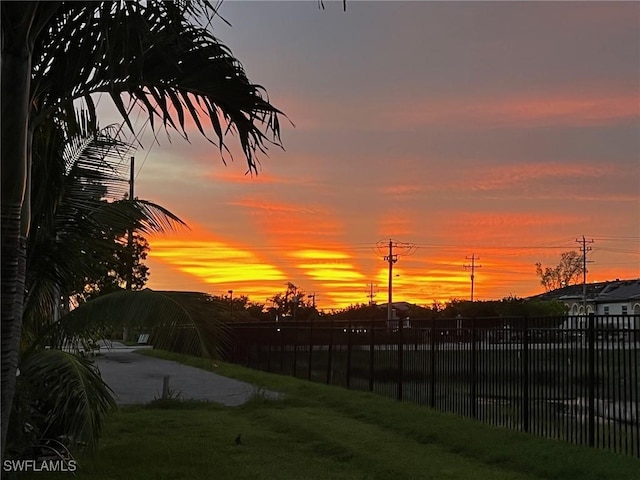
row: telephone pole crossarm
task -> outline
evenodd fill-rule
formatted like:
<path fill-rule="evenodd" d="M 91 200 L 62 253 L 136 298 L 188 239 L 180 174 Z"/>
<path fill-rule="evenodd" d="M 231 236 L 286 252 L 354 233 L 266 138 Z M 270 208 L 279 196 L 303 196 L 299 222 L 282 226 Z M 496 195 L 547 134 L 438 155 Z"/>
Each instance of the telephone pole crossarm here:
<path fill-rule="evenodd" d="M 388 292 L 388 298 L 387 319 L 389 322 L 392 318 L 392 305 L 393 299 L 392 292 L 393 264 L 398 261 L 399 256 L 406 256 L 415 253 L 417 247 L 413 244 L 396 242 L 390 239 L 388 243 L 377 242 L 376 251 L 379 255 L 383 255 L 383 259 L 387 262 L 389 267 Z M 394 254 L 394 248 L 398 250 L 401 254 Z"/>
<path fill-rule="evenodd" d="M 388 298 L 387 319 L 389 322 L 392 318 L 392 290 L 393 268 L 393 264 L 398 261 L 398 256 L 393 254 L 393 242 L 390 240 L 388 245 L 389 249 L 389 254 L 383 258 L 388 262 L 389 266 L 388 289 Z"/>
<path fill-rule="evenodd" d="M 471 269 L 471 274 L 470 278 L 471 280 L 471 302 L 475 301 L 474 300 L 474 292 L 475 274 L 475 270 L 482 267 L 482 265 L 477 265 L 475 262 L 481 258 L 475 256 L 474 252 L 470 257 L 468 256 L 464 257 L 468 260 L 471 260 L 471 265 L 464 264 L 464 269 Z"/>
<path fill-rule="evenodd" d="M 581 244 L 580 250 L 583 255 L 583 279 L 582 300 L 584 315 L 587 315 L 587 294 L 586 290 L 587 280 L 587 252 L 591 251 L 593 247 L 587 246 L 588 242 L 590 244 L 594 243 L 593 239 L 587 241 L 583 234 L 582 239 L 576 239 L 577 243 Z"/>

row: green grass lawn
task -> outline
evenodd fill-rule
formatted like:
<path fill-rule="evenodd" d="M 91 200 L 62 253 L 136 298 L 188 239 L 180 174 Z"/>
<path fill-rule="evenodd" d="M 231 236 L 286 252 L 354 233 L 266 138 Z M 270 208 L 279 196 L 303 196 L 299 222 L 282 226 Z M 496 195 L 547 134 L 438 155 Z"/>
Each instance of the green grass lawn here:
<path fill-rule="evenodd" d="M 437 412 L 408 403 L 401 403 L 382 397 L 250 370 L 227 364 L 214 365 L 210 360 L 145 350 L 150 355 L 180 361 L 284 393 L 284 400 L 266 400 L 257 387 L 255 397 L 243 407 L 226 407 L 198 402 L 160 401 L 152 405 L 122 408 L 110 417 L 98 451 L 93 456 L 79 455 L 77 479 L 234 479 L 457 479 L 472 480 L 531 479 L 585 480 L 596 479 L 640 479 L 640 460 L 575 446 L 489 426 Z M 70 478 L 70 474 L 58 475 L 40 473 L 21 478 Z M 234 438 L 241 433 L 242 444 L 237 445 Z"/>

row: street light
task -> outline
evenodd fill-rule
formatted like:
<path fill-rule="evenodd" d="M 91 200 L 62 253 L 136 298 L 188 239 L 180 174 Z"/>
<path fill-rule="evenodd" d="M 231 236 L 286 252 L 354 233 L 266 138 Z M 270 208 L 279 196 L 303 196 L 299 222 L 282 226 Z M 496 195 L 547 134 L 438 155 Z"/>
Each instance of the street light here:
<path fill-rule="evenodd" d="M 233 320 L 233 290 L 228 290 L 228 292 L 230 296 L 230 312 L 231 320 Z"/>

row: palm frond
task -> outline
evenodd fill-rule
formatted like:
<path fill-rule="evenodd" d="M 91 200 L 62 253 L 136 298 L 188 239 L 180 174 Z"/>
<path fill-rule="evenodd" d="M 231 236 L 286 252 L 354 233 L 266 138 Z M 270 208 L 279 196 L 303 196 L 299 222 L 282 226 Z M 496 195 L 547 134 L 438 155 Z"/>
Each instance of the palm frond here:
<path fill-rule="evenodd" d="M 132 101 L 146 112 L 151 127 L 156 130 L 156 119 L 167 129 L 176 129 L 187 139 L 187 119 L 192 120 L 200 133 L 217 145 L 221 151 L 226 150 L 225 137 L 228 132 L 236 133 L 251 170 L 256 168 L 254 154 L 258 151 L 265 152 L 268 144 L 280 145 L 280 128 L 278 116 L 284 114 L 268 101 L 264 87 L 250 83 L 241 64 L 222 43 L 213 36 L 206 27 L 193 21 L 195 15 L 209 12 L 209 18 L 217 12 L 217 6 L 207 2 L 187 2 L 187 7 L 168 2 L 68 2 L 57 14 L 49 30 L 40 38 L 36 48 L 39 67 L 33 76 L 34 94 L 38 97 L 34 104 L 41 107 L 34 114 L 37 121 L 53 115 L 75 121 L 65 114 L 76 99 L 82 99 L 90 112 L 96 112 L 91 94 L 101 92 L 108 94 L 130 130 L 134 132 L 130 116 Z M 202 119 L 208 120 L 215 136 L 209 136 Z M 52 38 L 64 38 L 65 42 L 51 42 Z"/>
<path fill-rule="evenodd" d="M 230 345 L 228 327 L 220 320 L 227 308 L 208 294 L 193 292 L 159 291 L 145 289 L 140 291 L 121 291 L 102 296 L 81 305 L 60 320 L 59 324 L 49 339 L 60 345 L 70 340 L 91 337 L 100 338 L 104 333 L 123 326 L 145 330 L 152 334 L 151 343 L 157 348 L 200 356 L 215 357 L 221 356 Z"/>
<path fill-rule="evenodd" d="M 75 180 L 82 179 L 81 185 L 85 190 L 95 184 L 108 188 L 104 195 L 113 198 L 122 198 L 128 190 L 128 177 L 127 162 L 124 161 L 128 153 L 132 152 L 133 146 L 123 140 L 115 133 L 113 128 L 109 127 L 95 133 L 87 132 L 71 136 L 65 135 L 65 146 L 61 156 L 65 166 L 65 172 L 67 177 Z"/>
<path fill-rule="evenodd" d="M 24 317 L 26 345 L 44 326 L 52 321 L 52 312 L 58 307 L 62 293 L 68 296 L 78 293 L 84 287 L 83 279 L 95 278 L 97 266 L 106 261 L 115 262 L 117 239 L 122 237 L 131 229 L 145 233 L 159 233 L 187 228 L 185 223 L 164 207 L 145 200 L 107 201 L 107 197 L 121 197 L 128 189 L 128 172 L 122 168 L 122 156 L 130 146 L 118 138 L 112 127 L 93 133 L 89 127 L 81 129 L 76 135 L 71 135 L 55 122 L 40 123 L 38 139 L 34 144 L 33 189 L 32 229 L 28 241 L 27 294 Z"/>
<path fill-rule="evenodd" d="M 92 214 L 92 221 L 99 225 L 109 225 L 114 229 L 123 233 L 129 228 L 145 233 L 165 233 L 189 228 L 186 223 L 177 216 L 167 209 L 155 203 L 146 200 L 136 199 L 132 201 L 123 200 L 102 204 L 100 208 L 96 209 Z"/>
<path fill-rule="evenodd" d="M 95 365 L 89 360 L 70 353 L 54 349 L 35 351 L 22 360 L 19 382 L 28 382 L 28 387 L 20 390 L 35 393 L 34 397 L 20 398 L 20 402 L 31 402 L 42 418 L 42 424 L 38 426 L 40 436 L 52 438 L 62 435 L 69 437 L 74 443 L 79 442 L 85 443 L 91 447 L 95 447 L 107 413 L 116 406 L 110 389 L 103 381 Z"/>

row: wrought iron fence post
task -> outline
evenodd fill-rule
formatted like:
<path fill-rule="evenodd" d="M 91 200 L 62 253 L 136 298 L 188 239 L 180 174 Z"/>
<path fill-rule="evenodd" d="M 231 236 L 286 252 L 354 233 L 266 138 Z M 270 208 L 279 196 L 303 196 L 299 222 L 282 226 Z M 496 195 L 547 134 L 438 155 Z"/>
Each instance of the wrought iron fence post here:
<path fill-rule="evenodd" d="M 435 317 L 432 321 L 430 332 L 430 366 L 431 380 L 430 403 L 430 407 L 433 408 L 435 407 L 435 395 L 436 383 L 435 360 L 436 343 L 435 341 L 436 337 L 435 330 Z"/>
<path fill-rule="evenodd" d="M 528 433 L 530 428 L 529 421 L 530 398 L 529 397 L 529 325 L 528 316 L 524 315 L 523 336 L 523 347 L 522 370 L 522 376 L 523 382 L 522 386 L 523 390 L 522 397 L 523 395 L 522 408 L 522 419 L 524 431 Z"/>
<path fill-rule="evenodd" d="M 272 350 L 273 334 L 273 330 L 275 327 L 267 325 L 268 336 L 267 355 L 268 353 L 267 360 L 267 371 L 271 373 L 271 360 Z"/>
<path fill-rule="evenodd" d="M 369 391 L 373 393 L 374 387 L 374 358 L 375 360 L 374 349 L 375 345 L 374 330 L 375 324 L 372 318 L 370 325 L 370 334 L 369 369 Z"/>
<path fill-rule="evenodd" d="M 285 329 L 284 324 L 280 329 L 280 372 L 283 373 L 284 371 L 284 361 L 285 339 Z"/>
<path fill-rule="evenodd" d="M 308 365 L 308 380 L 311 380 L 312 370 L 312 361 L 313 339 L 313 320 L 310 320 L 309 329 L 309 344 Z"/>
<path fill-rule="evenodd" d="M 471 365 L 471 413 L 473 419 L 477 418 L 477 346 L 476 323 L 475 318 L 471 318 L 472 338 Z"/>
<path fill-rule="evenodd" d="M 347 354 L 346 377 L 346 387 L 350 389 L 351 360 L 352 346 L 352 339 L 351 334 L 352 326 L 351 321 L 348 322 L 347 339 Z"/>
<path fill-rule="evenodd" d="M 245 350 L 245 356 L 246 360 L 244 365 L 250 368 L 251 368 L 251 349 L 253 341 L 250 328 L 247 329 L 249 333 L 246 343 Z"/>
<path fill-rule="evenodd" d="M 398 360 L 397 358 L 398 366 L 398 377 L 397 381 L 398 383 L 397 400 L 402 402 L 403 396 L 403 348 L 404 344 L 403 333 L 403 319 L 399 317 L 398 322 Z"/>
<path fill-rule="evenodd" d="M 293 376 L 294 378 L 298 375 L 296 375 L 297 371 L 297 360 L 298 332 L 298 323 L 294 323 L 293 328 L 294 328 L 293 347 Z"/>
<path fill-rule="evenodd" d="M 327 377 L 326 382 L 328 385 L 331 384 L 332 361 L 332 357 L 333 337 L 334 324 L 333 319 L 329 325 L 329 343 L 327 351 Z"/>
<path fill-rule="evenodd" d="M 252 338 L 252 344 L 253 348 L 250 347 L 248 351 L 248 362 L 251 368 L 259 370 L 260 368 L 259 360 L 260 360 L 259 352 L 261 341 L 259 337 L 259 331 L 256 331 L 256 329 L 252 328 L 252 337 L 258 337 L 256 338 Z"/>
<path fill-rule="evenodd" d="M 237 334 L 237 327 L 230 327 L 229 330 L 230 342 L 229 347 L 227 350 L 229 358 L 232 363 L 237 363 L 237 347 L 238 343 Z"/>
<path fill-rule="evenodd" d="M 589 446 L 594 447 L 595 445 L 595 318 L 594 313 L 589 313 L 588 318 L 588 333 L 589 337 L 588 342 L 588 395 L 588 436 Z"/>
<path fill-rule="evenodd" d="M 263 362 L 263 358 L 265 354 L 265 337 L 263 333 L 264 329 L 264 325 L 259 325 L 258 328 L 258 332 L 257 332 L 259 336 L 258 340 L 259 344 L 258 355 L 258 369 L 264 372 Z"/>

